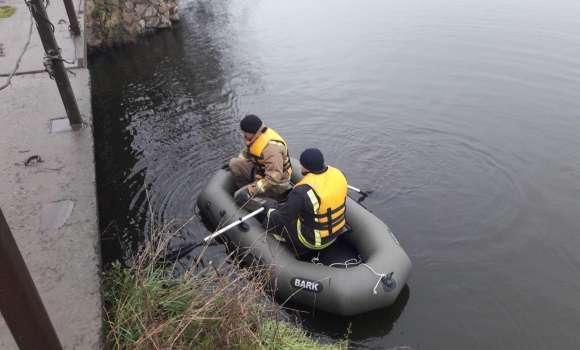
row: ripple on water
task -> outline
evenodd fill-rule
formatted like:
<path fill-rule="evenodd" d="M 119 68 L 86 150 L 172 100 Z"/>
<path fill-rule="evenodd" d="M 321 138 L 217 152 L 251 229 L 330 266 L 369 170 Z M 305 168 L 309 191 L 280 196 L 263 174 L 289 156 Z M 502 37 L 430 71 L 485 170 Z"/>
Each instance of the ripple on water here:
<path fill-rule="evenodd" d="M 390 215 L 378 208 L 374 211 L 386 217 L 401 214 L 393 203 L 422 203 L 419 207 L 429 207 L 431 211 L 424 213 L 427 217 L 421 221 L 432 221 L 431 226 L 440 228 L 443 237 L 438 235 L 436 239 L 442 239 L 448 242 L 469 240 L 474 243 L 480 239 L 486 239 L 468 226 L 475 221 L 490 226 L 496 221 L 505 222 L 518 215 L 509 205 L 522 196 L 514 177 L 498 160 L 494 154 L 495 150 L 477 140 L 464 135 L 454 134 L 437 129 L 410 125 L 397 128 L 392 125 L 385 129 L 356 126 L 352 127 L 341 142 L 348 144 L 357 144 L 357 148 L 344 148 L 337 161 L 346 174 L 357 174 L 356 180 L 350 176 L 349 180 L 355 187 L 368 188 L 374 191 L 368 201 L 374 208 L 381 207 L 389 208 Z M 362 138 L 370 142 L 361 142 Z"/>

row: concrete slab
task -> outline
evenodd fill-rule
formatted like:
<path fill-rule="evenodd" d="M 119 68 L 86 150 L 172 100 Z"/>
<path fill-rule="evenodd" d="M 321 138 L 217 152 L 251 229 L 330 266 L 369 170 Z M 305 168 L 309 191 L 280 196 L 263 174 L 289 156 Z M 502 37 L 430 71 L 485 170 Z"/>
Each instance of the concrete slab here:
<path fill-rule="evenodd" d="M 58 229 L 62 227 L 70 216 L 74 208 L 74 201 L 68 200 L 56 201 L 58 202 L 46 203 L 42 204 L 41 214 L 40 229 L 41 232 L 52 229 Z"/>
<path fill-rule="evenodd" d="M 0 41 L 3 45 L 3 56 L 0 56 L 0 76 L 10 74 L 14 68 L 17 60 L 25 46 L 28 37 L 30 25 L 30 15 L 24 0 L 0 0 L 0 6 L 11 6 L 17 9 L 10 18 L 0 18 Z M 58 44 L 62 51 L 62 57 L 68 61 L 75 61 L 73 65 L 65 65 L 68 67 L 84 67 L 86 52 L 86 48 L 83 37 L 70 37 L 68 29 L 69 21 L 63 1 L 52 1 L 47 8 L 48 16 L 55 28 L 54 34 Z M 30 43 L 21 61 L 18 73 L 40 72 L 45 70 L 43 63 L 44 49 L 35 25 L 34 24 Z M 85 0 L 73 0 L 80 26 L 84 29 L 84 15 L 78 13 L 84 13 Z M 0 85 L 4 85 L 4 79 L 0 78 Z"/>
<path fill-rule="evenodd" d="M 102 329 L 102 305 L 100 279 L 100 249 L 94 163 L 94 147 L 90 98 L 89 71 L 85 69 L 76 69 L 76 76 L 69 76 L 80 110 L 89 125 L 79 131 L 51 133 L 52 120 L 67 117 L 56 84 L 45 73 L 14 76 L 12 85 L 0 92 L 0 204 L 64 349 L 100 349 Z M 0 349 L 17 349 L 8 329 L 0 316 Z M 22 162 L 34 155 L 39 155 L 43 162 L 31 162 L 26 167 Z M 58 206 L 56 211 L 50 212 L 50 203 L 61 202 L 65 206 Z M 44 216 L 52 217 L 53 222 L 47 223 Z"/>
<path fill-rule="evenodd" d="M 69 131 L 71 130 L 71 126 L 68 118 L 60 118 L 62 119 L 58 119 L 52 120 L 51 127 L 51 133 L 61 132 L 65 131 Z"/>

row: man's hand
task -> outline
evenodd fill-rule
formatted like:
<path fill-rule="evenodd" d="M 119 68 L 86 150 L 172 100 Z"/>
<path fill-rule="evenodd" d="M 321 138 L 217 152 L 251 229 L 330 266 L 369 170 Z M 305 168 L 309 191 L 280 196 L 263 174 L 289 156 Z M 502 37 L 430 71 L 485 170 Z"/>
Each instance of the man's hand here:
<path fill-rule="evenodd" d="M 275 200 L 271 199 L 266 199 L 264 204 L 262 206 L 265 210 L 266 214 L 267 213 L 271 210 L 269 209 L 278 209 L 278 204 Z"/>
<path fill-rule="evenodd" d="M 246 203 L 251 197 L 248 188 L 243 189 L 245 190 L 240 191 L 240 192 L 234 199 L 235 203 L 239 205 L 240 206 L 244 206 Z"/>

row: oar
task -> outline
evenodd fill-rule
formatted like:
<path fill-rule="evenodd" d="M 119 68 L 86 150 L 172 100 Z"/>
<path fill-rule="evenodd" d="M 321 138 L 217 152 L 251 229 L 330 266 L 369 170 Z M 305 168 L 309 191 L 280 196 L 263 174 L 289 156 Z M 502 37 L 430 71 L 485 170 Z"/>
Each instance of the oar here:
<path fill-rule="evenodd" d="M 189 245 L 181 248 L 177 251 L 173 252 L 167 256 L 163 257 L 163 260 L 170 261 L 174 261 L 180 259 L 196 248 L 206 243 L 210 240 L 218 236 L 231 228 L 240 224 L 250 218 L 258 214 L 265 209 L 262 207 L 255 211 L 243 217 L 241 217 L 236 221 L 227 226 L 204 238 L 204 242 Z"/>
<path fill-rule="evenodd" d="M 348 188 L 361 194 L 366 197 L 368 197 L 372 191 L 369 192 L 361 190 L 350 185 L 347 185 Z"/>
<path fill-rule="evenodd" d="M 255 211 L 243 217 L 241 217 L 235 222 L 204 238 L 205 243 L 206 242 L 218 236 L 231 228 L 240 224 L 250 218 L 253 217 L 263 211 L 264 210 L 263 206 Z"/>

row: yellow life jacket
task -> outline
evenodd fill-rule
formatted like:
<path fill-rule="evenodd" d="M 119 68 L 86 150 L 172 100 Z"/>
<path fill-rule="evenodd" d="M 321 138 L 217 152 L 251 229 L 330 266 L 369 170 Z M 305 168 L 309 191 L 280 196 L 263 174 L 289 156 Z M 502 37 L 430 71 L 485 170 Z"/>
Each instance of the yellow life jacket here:
<path fill-rule="evenodd" d="M 312 188 L 307 193 L 312 204 L 313 208 L 313 212 L 309 213 L 305 212 L 301 212 L 297 221 L 298 237 L 305 246 L 311 249 L 321 249 L 331 244 L 334 240 L 327 242 L 323 245 L 323 238 L 330 237 L 340 231 L 344 226 L 346 222 L 345 215 L 346 208 L 347 184 L 346 178 L 338 169 L 328 166 L 326 171 L 320 174 L 309 173 L 295 186 L 308 185 Z M 314 234 L 314 243 L 309 242 L 302 234 L 301 228 L 301 224 L 311 229 Z"/>
<path fill-rule="evenodd" d="M 273 130 L 267 127 L 267 130 L 260 135 L 251 145 L 248 145 L 248 154 L 254 165 L 254 179 L 261 179 L 265 177 L 265 164 L 263 156 L 262 158 L 262 153 L 265 147 L 269 144 L 278 144 L 284 146 L 286 151 L 286 156 L 283 162 L 283 172 L 287 172 L 289 177 L 292 173 L 292 170 L 290 160 L 288 153 L 288 148 L 286 142 Z"/>

